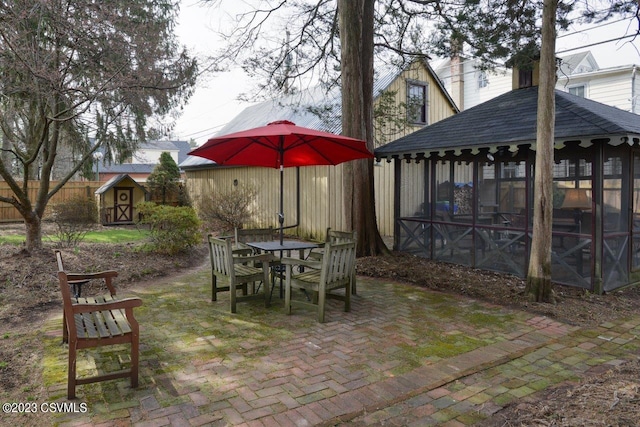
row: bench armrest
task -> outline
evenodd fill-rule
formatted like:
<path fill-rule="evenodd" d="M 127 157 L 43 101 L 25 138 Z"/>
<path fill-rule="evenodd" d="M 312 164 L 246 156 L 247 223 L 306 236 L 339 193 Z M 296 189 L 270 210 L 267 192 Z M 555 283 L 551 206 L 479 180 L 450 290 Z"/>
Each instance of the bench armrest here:
<path fill-rule="evenodd" d="M 107 302 L 103 303 L 81 304 L 72 304 L 72 310 L 74 314 L 81 313 L 101 311 L 117 309 L 124 309 L 138 307 L 142 305 L 142 300 L 139 298 L 125 298 L 125 299 Z"/>
<path fill-rule="evenodd" d="M 105 284 L 109 290 L 111 296 L 116 295 L 116 290 L 112 283 L 112 279 L 118 276 L 117 271 L 109 270 L 95 273 L 67 273 L 67 279 L 69 282 L 85 280 L 101 279 L 105 279 Z"/>
<path fill-rule="evenodd" d="M 118 275 L 117 271 L 108 270 L 96 273 L 67 273 L 68 280 L 83 280 L 100 279 L 105 278 L 103 279 L 117 277 Z"/>

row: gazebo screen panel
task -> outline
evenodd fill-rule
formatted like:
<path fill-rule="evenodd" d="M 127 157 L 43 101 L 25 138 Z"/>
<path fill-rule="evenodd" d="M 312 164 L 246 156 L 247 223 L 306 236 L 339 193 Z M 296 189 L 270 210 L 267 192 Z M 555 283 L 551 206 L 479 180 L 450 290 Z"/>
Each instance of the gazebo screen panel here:
<path fill-rule="evenodd" d="M 475 266 L 479 268 L 510 273 L 520 276 L 524 276 L 526 267 L 526 217 L 525 213 L 526 187 L 525 183 L 526 173 L 526 162 L 489 162 L 483 161 L 478 163 L 478 190 L 479 196 L 478 213 L 476 217 L 476 251 Z"/>
<path fill-rule="evenodd" d="M 593 230 L 592 199 L 592 163 L 590 150 L 577 151 L 570 148 L 566 148 L 556 152 L 557 163 L 554 168 L 553 197 L 552 256 L 552 280 L 589 289 L 592 287 Z"/>
<path fill-rule="evenodd" d="M 399 195 L 400 217 L 398 221 L 399 230 L 397 238 L 397 245 L 399 250 L 427 257 L 431 257 L 431 232 L 432 226 L 429 220 L 431 218 L 430 189 L 428 185 L 429 161 L 422 160 L 418 163 L 414 161 L 410 162 L 402 161 L 400 165 L 401 183 L 400 181 Z"/>
<path fill-rule="evenodd" d="M 627 147 L 607 147 L 605 149 L 605 157 L 603 167 L 603 200 L 602 204 L 603 238 L 602 258 L 603 280 L 603 289 L 606 291 L 617 288 L 629 282 L 628 274 L 630 237 L 628 221 L 628 216 L 622 212 L 629 212 L 629 197 L 623 197 L 624 194 L 629 194 L 629 181 L 625 172 L 630 170 L 629 152 Z"/>
<path fill-rule="evenodd" d="M 501 212 L 510 227 L 524 229 L 526 225 L 526 221 L 527 217 L 526 212 L 526 162 L 508 162 L 499 164 L 500 175 L 499 184 L 499 212 Z"/>
<path fill-rule="evenodd" d="M 414 161 L 408 162 L 402 161 L 401 166 L 400 201 L 400 217 L 418 217 L 429 218 L 429 199 L 428 188 L 425 181 L 425 175 L 428 162 L 422 160 L 418 163 Z"/>
<path fill-rule="evenodd" d="M 472 194 L 472 189 L 465 180 L 473 172 L 472 165 L 448 160 L 438 160 L 434 162 L 434 174 L 436 202 L 433 225 L 433 259 L 465 265 L 472 266 L 474 241 L 473 228 L 465 223 L 470 223 L 472 216 L 472 199 L 466 194 Z"/>

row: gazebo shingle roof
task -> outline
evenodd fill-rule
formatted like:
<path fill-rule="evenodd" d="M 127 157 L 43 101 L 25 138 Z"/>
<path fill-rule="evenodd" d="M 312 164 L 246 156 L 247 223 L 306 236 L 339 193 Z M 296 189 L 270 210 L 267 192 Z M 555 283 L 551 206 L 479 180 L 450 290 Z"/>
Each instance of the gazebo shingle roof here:
<path fill-rule="evenodd" d="M 538 87 L 530 87 L 511 91 L 382 146 L 375 150 L 376 157 L 381 158 L 408 154 L 425 153 L 447 150 L 535 144 L 537 108 Z M 556 144 L 571 140 L 590 141 L 601 138 L 609 138 L 612 145 L 640 139 L 640 116 L 626 111 L 567 93 L 556 90 L 556 115 L 555 134 Z"/>

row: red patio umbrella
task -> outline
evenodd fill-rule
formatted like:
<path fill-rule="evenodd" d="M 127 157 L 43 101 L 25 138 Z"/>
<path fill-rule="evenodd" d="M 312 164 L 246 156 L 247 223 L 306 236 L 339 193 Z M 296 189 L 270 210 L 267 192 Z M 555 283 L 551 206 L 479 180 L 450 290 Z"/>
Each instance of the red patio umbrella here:
<path fill-rule="evenodd" d="M 221 165 L 258 166 L 280 169 L 280 206 L 279 219 L 281 244 L 283 239 L 284 214 L 283 209 L 283 167 L 322 165 L 335 165 L 352 160 L 366 158 L 372 158 L 373 154 L 367 149 L 365 141 L 303 127 L 297 126 L 289 121 L 276 121 L 264 126 L 212 138 L 204 144 L 187 154 L 210 159 Z"/>

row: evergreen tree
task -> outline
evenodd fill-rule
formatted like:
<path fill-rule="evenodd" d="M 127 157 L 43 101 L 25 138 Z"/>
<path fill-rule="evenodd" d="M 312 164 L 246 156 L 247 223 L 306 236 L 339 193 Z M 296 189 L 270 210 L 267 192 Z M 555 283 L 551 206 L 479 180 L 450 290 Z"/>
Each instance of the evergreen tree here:
<path fill-rule="evenodd" d="M 168 195 L 176 193 L 179 191 L 180 170 L 176 163 L 168 152 L 162 152 L 158 163 L 147 179 L 147 185 L 154 195 L 160 194 L 161 204 L 166 204 Z"/>

